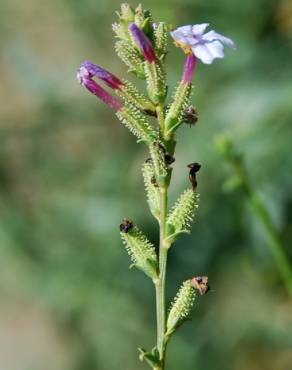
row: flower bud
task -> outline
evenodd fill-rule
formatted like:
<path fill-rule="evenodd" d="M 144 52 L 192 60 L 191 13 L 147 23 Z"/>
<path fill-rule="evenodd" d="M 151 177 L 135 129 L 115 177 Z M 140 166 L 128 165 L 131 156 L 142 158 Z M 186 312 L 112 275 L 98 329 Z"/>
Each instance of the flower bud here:
<path fill-rule="evenodd" d="M 129 22 L 133 22 L 134 20 L 135 13 L 131 6 L 127 3 L 122 3 L 121 6 L 121 10 L 120 17 L 121 21 Z"/>
<path fill-rule="evenodd" d="M 134 42 L 140 51 L 143 55 L 145 59 L 148 63 L 154 63 L 156 60 L 155 52 L 151 42 L 150 41 L 143 31 L 134 23 L 130 23 L 129 26 L 129 30 L 132 36 Z"/>
<path fill-rule="evenodd" d="M 114 90 L 119 89 L 123 86 L 123 82 L 118 78 L 114 75 L 101 67 L 96 65 L 89 61 L 84 61 L 81 65 L 80 69 L 82 69 L 84 74 L 86 70 L 87 77 L 91 78 L 96 77 L 101 80 L 108 86 Z"/>
<path fill-rule="evenodd" d="M 81 66 L 77 74 L 77 78 L 80 84 L 86 88 L 89 91 L 100 99 L 111 108 L 117 112 L 122 108 L 122 104 L 99 85 L 91 78 L 92 76 L 88 70 L 85 67 Z"/>
<path fill-rule="evenodd" d="M 167 52 L 167 44 L 168 32 L 166 23 L 162 22 L 159 22 L 154 28 L 154 32 L 155 48 L 156 52 L 159 57 L 164 58 Z"/>

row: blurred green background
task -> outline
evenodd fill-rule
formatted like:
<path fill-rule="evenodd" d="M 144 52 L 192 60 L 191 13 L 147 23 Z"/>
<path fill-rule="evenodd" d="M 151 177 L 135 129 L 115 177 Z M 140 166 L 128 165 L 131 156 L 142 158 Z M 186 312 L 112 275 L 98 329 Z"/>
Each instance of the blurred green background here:
<path fill-rule="evenodd" d="M 75 75 L 81 60 L 89 59 L 124 77 L 127 70 L 114 53 L 111 27 L 120 2 L 105 0 L 1 0 L 0 11 L 1 56 L 0 95 L 1 106 L 0 187 L 0 370 L 74 370 L 147 369 L 137 358 L 137 346 L 151 348 L 155 340 L 154 295 L 152 285 L 138 270 L 128 270 L 129 260 L 119 238 L 118 225 L 123 217 L 129 217 L 142 227 L 153 241 L 157 240 L 157 226 L 151 217 L 145 199 L 140 167 L 147 155 L 145 147 L 136 145 L 135 140 L 117 120 L 110 110 L 78 85 Z M 167 297 L 171 299 L 184 279 L 200 274 L 208 274 L 213 292 L 196 300 L 191 323 L 182 327 L 169 346 L 167 370 L 292 370 L 292 303 L 281 280 L 268 246 L 269 242 L 241 192 L 226 193 L 222 189 L 231 172 L 216 150 L 213 141 L 217 134 L 228 132 L 237 148 L 243 153 L 251 183 L 268 209 L 292 260 L 292 155 L 292 4 L 290 0 L 223 0 L 219 1 L 189 0 L 166 1 L 150 0 L 143 3 L 144 7 L 151 9 L 155 18 L 177 25 L 210 22 L 213 29 L 235 39 L 238 47 L 236 52 L 226 50 L 226 59 L 217 61 L 211 66 L 199 64 L 195 76 L 194 102 L 199 112 L 199 122 L 195 128 L 184 127 L 180 130 L 171 193 L 171 202 L 189 185 L 186 164 L 197 160 L 203 165 L 198 177 L 201 205 L 191 236 L 184 236 L 170 252 Z M 169 86 L 171 90 L 182 72 L 183 53 L 171 45 L 168 61 Z"/>

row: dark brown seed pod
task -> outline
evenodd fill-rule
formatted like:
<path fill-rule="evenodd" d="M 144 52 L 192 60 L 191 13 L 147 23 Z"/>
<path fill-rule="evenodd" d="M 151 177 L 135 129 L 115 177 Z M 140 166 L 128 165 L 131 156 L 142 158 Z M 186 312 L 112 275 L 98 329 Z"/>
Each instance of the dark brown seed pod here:
<path fill-rule="evenodd" d="M 120 232 L 125 233 L 126 233 L 133 228 L 133 223 L 132 221 L 127 219 L 123 219 L 122 224 L 121 222 L 119 229 L 120 227 Z"/>
<path fill-rule="evenodd" d="M 196 173 L 200 170 L 201 166 L 199 163 L 195 162 L 188 165 L 187 166 L 189 169 L 190 167 L 189 175 L 189 179 L 192 185 L 194 192 L 197 188 L 198 183 L 197 185 Z"/>
<path fill-rule="evenodd" d="M 171 165 L 174 161 L 175 163 L 175 158 L 171 155 L 169 154 L 165 154 L 165 162 L 167 165 Z"/>
<path fill-rule="evenodd" d="M 197 123 L 198 119 L 198 113 L 197 108 L 193 106 L 186 107 L 183 113 L 182 119 L 185 123 L 190 125 L 190 127 L 195 125 Z"/>
<path fill-rule="evenodd" d="M 199 291 L 200 295 L 205 295 L 210 289 L 210 287 L 208 281 L 208 277 L 206 276 L 199 276 L 191 279 L 191 283 L 193 287 Z"/>

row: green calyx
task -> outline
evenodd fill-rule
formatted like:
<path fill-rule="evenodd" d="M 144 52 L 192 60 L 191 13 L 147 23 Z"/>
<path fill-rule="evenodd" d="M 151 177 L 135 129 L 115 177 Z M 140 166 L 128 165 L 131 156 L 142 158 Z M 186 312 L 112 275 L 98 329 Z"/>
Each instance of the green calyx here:
<path fill-rule="evenodd" d="M 130 104 L 128 104 L 120 109 L 116 114 L 117 116 L 124 125 L 141 141 L 148 143 L 149 145 L 157 139 L 157 134 L 146 119 L 145 117 L 137 108 Z"/>
<path fill-rule="evenodd" d="M 161 63 L 158 60 L 154 63 L 148 63 L 146 60 L 144 63 L 144 70 L 146 78 L 147 87 L 147 91 L 150 98 L 155 105 L 163 103 L 165 100 L 167 91 L 166 84 L 166 78 L 164 69 Z"/>
<path fill-rule="evenodd" d="M 162 144 L 158 141 L 153 141 L 149 147 L 151 157 L 154 171 L 156 180 L 158 186 L 164 186 L 168 175 L 168 168 L 165 161 L 165 149 Z"/>
<path fill-rule="evenodd" d="M 155 107 L 153 104 L 146 96 L 139 92 L 139 90 L 132 84 L 129 81 L 123 80 L 123 85 L 121 89 L 117 90 L 117 95 L 121 96 L 125 102 L 126 103 L 131 103 L 138 108 L 143 111 L 147 111 L 153 113 L 151 114 L 155 114 Z"/>
<path fill-rule="evenodd" d="M 172 102 L 167 112 L 165 120 L 165 137 L 167 138 L 172 136 L 174 132 L 180 125 L 182 121 L 184 110 L 188 105 L 189 103 L 192 89 L 192 85 L 188 83 L 184 83 L 180 82 L 175 91 L 173 97 Z"/>
<path fill-rule="evenodd" d="M 151 212 L 156 219 L 159 220 L 160 212 L 160 196 L 158 184 L 156 178 L 152 161 L 150 158 L 150 160 L 144 163 L 142 167 L 142 172 L 146 191 L 147 195 L 147 199 L 149 206 Z"/>
<path fill-rule="evenodd" d="M 115 43 L 115 48 L 116 52 L 121 59 L 126 65 L 129 69 L 129 73 L 130 72 L 134 73 L 137 77 L 141 79 L 145 79 L 146 78 L 144 70 L 143 62 L 143 58 L 142 57 L 136 48 L 130 43 L 124 40 L 120 40 Z"/>
<path fill-rule="evenodd" d="M 141 270 L 147 275 L 154 280 L 157 279 L 158 273 L 158 262 L 157 257 L 154 246 L 138 228 L 135 226 L 126 232 L 122 232 L 120 233 L 122 240 L 131 259 L 133 263 L 132 266 L 136 267 Z"/>
<path fill-rule="evenodd" d="M 167 24 L 164 22 L 159 22 L 157 25 L 156 29 L 154 30 L 155 50 L 158 57 L 162 60 L 164 59 L 167 53 L 168 30 Z"/>
<path fill-rule="evenodd" d="M 188 280 L 183 283 L 175 297 L 168 315 L 167 322 L 167 329 L 166 336 L 170 336 L 189 316 L 195 299 L 195 290 L 191 283 L 191 280 Z"/>
<path fill-rule="evenodd" d="M 168 215 L 166 222 L 166 227 L 167 239 L 171 242 L 175 241 L 178 236 L 183 233 L 189 233 L 193 219 L 194 219 L 195 211 L 198 207 L 199 195 L 191 189 L 186 189 L 178 199 Z"/>

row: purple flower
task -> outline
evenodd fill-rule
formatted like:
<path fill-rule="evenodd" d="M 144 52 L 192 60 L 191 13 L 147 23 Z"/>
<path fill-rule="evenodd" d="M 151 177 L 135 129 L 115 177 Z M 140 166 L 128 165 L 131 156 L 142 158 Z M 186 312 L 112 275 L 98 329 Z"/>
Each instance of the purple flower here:
<path fill-rule="evenodd" d="M 147 61 L 150 63 L 154 63 L 156 60 L 155 52 L 151 42 L 149 39 L 141 29 L 134 23 L 130 23 L 129 26 L 129 30 L 133 38 L 133 39 L 137 46 L 139 48 L 145 59 Z"/>
<path fill-rule="evenodd" d="M 93 94 L 97 96 L 99 98 L 106 104 L 113 109 L 113 110 L 118 111 L 122 108 L 122 104 L 99 85 L 92 79 L 93 75 L 90 70 L 89 70 L 82 64 L 77 74 L 77 78 L 80 84 Z"/>
<path fill-rule="evenodd" d="M 184 83 L 191 84 L 194 70 L 195 70 L 197 58 L 192 54 L 188 54 L 186 57 L 184 67 L 182 78 L 182 82 Z"/>
<path fill-rule="evenodd" d="M 89 61 L 85 61 L 81 64 L 81 68 L 83 68 L 87 71 L 89 78 L 96 77 L 101 80 L 108 86 L 113 89 L 119 89 L 123 86 L 123 82 L 115 76 L 106 70 L 101 67 L 96 65 Z"/>
<path fill-rule="evenodd" d="M 177 44 L 182 47 L 187 54 L 192 53 L 205 64 L 211 64 L 215 58 L 224 58 L 224 48 L 223 44 L 231 48 L 235 49 L 235 44 L 231 39 L 224 36 L 212 30 L 206 33 L 204 33 L 209 24 L 204 22 L 203 24 L 182 26 L 171 32 L 171 34 Z"/>

